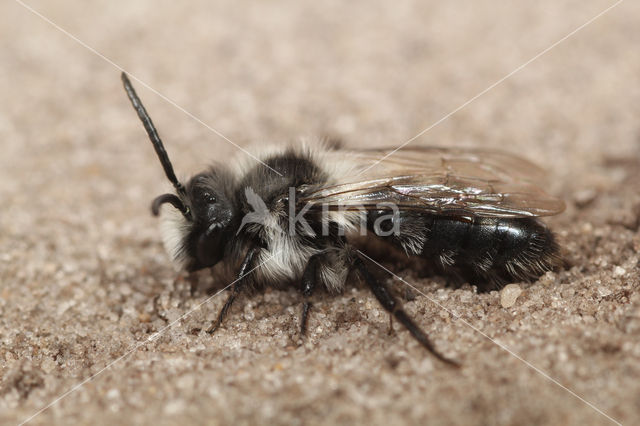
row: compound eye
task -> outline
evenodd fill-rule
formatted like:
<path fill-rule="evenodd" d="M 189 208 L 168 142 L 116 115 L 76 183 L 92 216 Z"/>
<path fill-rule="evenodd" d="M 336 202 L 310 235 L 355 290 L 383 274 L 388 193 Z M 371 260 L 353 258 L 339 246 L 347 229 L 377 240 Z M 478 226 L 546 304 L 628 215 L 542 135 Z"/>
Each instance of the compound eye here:
<path fill-rule="evenodd" d="M 204 200 L 209 204 L 213 204 L 217 201 L 215 197 L 211 194 L 207 192 L 206 191 L 203 195 Z"/>

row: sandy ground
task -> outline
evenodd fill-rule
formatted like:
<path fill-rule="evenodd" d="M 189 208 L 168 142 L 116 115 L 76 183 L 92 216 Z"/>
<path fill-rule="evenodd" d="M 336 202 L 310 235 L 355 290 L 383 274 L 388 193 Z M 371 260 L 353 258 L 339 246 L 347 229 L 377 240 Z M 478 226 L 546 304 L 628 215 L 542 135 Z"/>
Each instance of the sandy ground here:
<path fill-rule="evenodd" d="M 447 288 L 443 278 L 425 278 L 388 260 L 385 264 L 425 294 L 421 295 L 396 281 L 394 288 L 441 351 L 464 362 L 459 371 L 444 366 L 419 347 L 402 328 L 388 335 L 388 318 L 370 293 L 354 280 L 342 296 L 318 295 L 306 343 L 297 338 L 300 298 L 296 291 L 269 291 L 246 296 L 235 305 L 224 327 L 215 336 L 191 332 L 211 320 L 223 303 L 224 295 L 201 304 L 225 283 L 204 272 L 191 277 L 173 270 L 161 245 L 156 220 L 149 215 L 149 201 L 168 188 L 154 154 L 122 90 L 118 69 L 13 1 L 0 4 L 0 366 L 0 422 L 42 424 L 205 424 L 600 424 L 640 422 L 640 297 L 639 290 L 640 210 L 640 4 L 627 0 L 440 123 L 412 143 L 500 148 L 521 154 L 548 168 L 550 192 L 567 199 L 567 212 L 547 220 L 560 238 L 568 265 L 532 284 L 519 283 L 523 291 L 511 307 L 502 307 L 500 292 L 479 294 L 471 287 Z M 127 2 L 29 1 L 29 5 L 240 146 L 317 135 L 339 136 L 352 146 L 397 145 L 427 128 L 611 5 L 614 1 L 466 2 L 326 2 L 304 5 L 299 2 Z M 213 159 L 228 161 L 242 152 L 165 100 L 136 83 L 181 175 L 197 172 Z M 168 324 L 200 305 L 196 310 L 166 330 Z"/>

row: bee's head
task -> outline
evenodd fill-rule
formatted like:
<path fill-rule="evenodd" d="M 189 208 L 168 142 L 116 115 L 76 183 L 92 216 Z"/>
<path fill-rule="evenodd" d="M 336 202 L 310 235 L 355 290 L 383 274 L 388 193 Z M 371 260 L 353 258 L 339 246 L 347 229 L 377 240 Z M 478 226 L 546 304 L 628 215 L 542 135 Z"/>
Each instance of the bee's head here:
<path fill-rule="evenodd" d="M 152 213 L 157 216 L 160 212 L 160 206 L 168 202 L 173 208 L 166 210 L 163 220 L 163 239 L 167 250 L 175 261 L 182 266 L 191 271 L 213 266 L 221 260 L 224 255 L 226 242 L 233 236 L 234 228 L 235 209 L 230 194 L 232 187 L 232 179 L 223 173 L 219 173 L 212 169 L 195 176 L 188 181 L 183 190 L 178 192 L 178 195 L 166 194 L 158 196 L 152 203 Z"/>
<path fill-rule="evenodd" d="M 167 177 L 174 186 L 176 193 L 160 195 L 153 200 L 151 208 L 154 215 L 159 215 L 162 204 L 169 204 L 174 208 L 168 210 L 163 225 L 163 239 L 167 250 L 175 262 L 191 271 L 215 265 L 222 259 L 226 242 L 233 233 L 234 207 L 229 196 L 233 180 L 224 173 L 219 173 L 212 169 L 194 176 L 184 185 L 176 178 L 172 165 L 156 130 L 150 118 L 125 73 L 121 73 L 125 89 L 149 136 Z"/>

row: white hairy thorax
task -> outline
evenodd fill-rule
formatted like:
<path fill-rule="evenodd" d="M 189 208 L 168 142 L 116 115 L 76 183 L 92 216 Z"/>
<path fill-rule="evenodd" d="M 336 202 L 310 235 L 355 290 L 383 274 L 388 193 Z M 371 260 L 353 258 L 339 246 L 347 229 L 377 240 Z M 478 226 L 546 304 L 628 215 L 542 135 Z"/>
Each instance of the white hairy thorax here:
<path fill-rule="evenodd" d="M 258 281 L 276 284 L 299 280 L 310 257 L 322 251 L 303 242 L 304 235 L 290 235 L 288 231 L 279 226 L 282 219 L 277 212 L 270 212 L 261 218 L 261 224 L 251 223 L 246 228 L 250 230 L 260 227 L 259 231 L 266 241 L 266 248 L 261 250 L 255 261 L 255 273 Z M 191 228 L 191 223 L 175 208 L 165 205 L 162 209 L 161 232 L 165 249 L 178 268 L 184 268 L 189 260 L 186 252 L 183 248 L 183 243 Z M 303 143 L 294 147 L 295 151 L 310 159 L 328 178 L 326 185 L 341 183 L 342 177 L 351 174 L 351 168 L 347 157 L 342 161 L 336 161 L 335 155 L 328 159 L 328 149 L 320 144 L 311 145 Z M 344 250 L 328 249 L 334 251 L 326 255 L 332 261 L 320 269 L 320 277 L 328 291 L 337 292 L 342 289 L 348 274 L 347 255 Z M 323 220 L 334 222 L 348 234 L 359 229 L 363 222 L 363 212 L 333 212 L 328 212 Z M 255 160 L 249 161 L 244 156 L 231 163 L 235 165 L 233 171 L 238 180 L 256 164 Z M 288 146 L 278 147 L 270 146 L 259 150 L 258 158 L 266 158 L 292 148 Z"/>

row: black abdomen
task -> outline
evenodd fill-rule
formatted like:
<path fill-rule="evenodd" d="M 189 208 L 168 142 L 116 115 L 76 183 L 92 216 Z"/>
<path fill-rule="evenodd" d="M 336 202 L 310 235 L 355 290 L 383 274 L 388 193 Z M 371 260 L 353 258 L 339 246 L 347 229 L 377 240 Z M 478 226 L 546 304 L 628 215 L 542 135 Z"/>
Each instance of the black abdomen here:
<path fill-rule="evenodd" d="M 407 254 L 419 256 L 434 262 L 443 272 L 457 274 L 477 285 L 489 284 L 488 288 L 508 282 L 534 279 L 551 269 L 559 262 L 558 248 L 553 235 L 544 223 L 534 218 L 495 218 L 481 217 L 469 218 L 402 212 L 395 219 L 388 217 L 377 226 L 373 226 L 377 217 L 381 218 L 384 212 L 371 212 L 369 219 L 370 228 L 377 234 L 391 241 L 405 250 Z"/>

